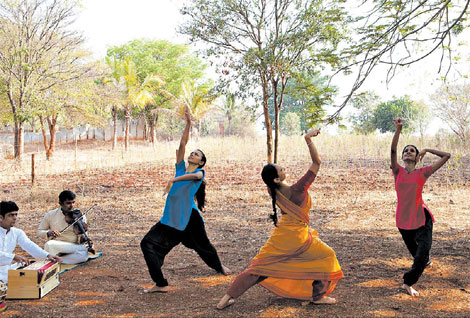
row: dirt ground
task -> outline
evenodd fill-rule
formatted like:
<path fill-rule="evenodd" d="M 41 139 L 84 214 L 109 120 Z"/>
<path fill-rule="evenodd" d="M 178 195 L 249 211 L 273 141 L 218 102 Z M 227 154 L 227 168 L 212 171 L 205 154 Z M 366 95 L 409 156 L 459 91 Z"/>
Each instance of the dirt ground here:
<path fill-rule="evenodd" d="M 161 195 L 164 186 L 173 173 L 173 165 L 131 164 L 123 168 L 85 171 L 40 178 L 32 190 L 28 182 L 1 184 L 1 200 L 15 200 L 20 207 L 19 225 L 35 241 L 44 244 L 34 233 L 44 212 L 56 207 L 58 193 L 66 187 L 77 193 L 79 206 L 82 210 L 96 202 L 99 206 L 90 215 L 90 236 L 104 256 L 60 276 L 60 285 L 43 299 L 8 301 L 9 309 L 0 316 L 7 317 L 308 317 L 470 317 L 470 278 L 468 274 L 470 249 L 470 180 L 457 171 L 452 174 L 440 172 L 431 177 L 424 189 L 424 198 L 436 218 L 432 251 L 433 266 L 426 269 L 416 287 L 422 293 L 418 299 L 410 297 L 400 288 L 402 275 L 413 262 L 393 222 L 396 200 L 391 173 L 385 166 L 371 164 L 362 167 L 352 162 L 344 167 L 325 160 L 317 178 L 309 191 L 312 197 L 311 227 L 317 229 L 321 238 L 335 250 L 345 276 L 333 294 L 339 302 L 331 306 L 301 305 L 301 301 L 281 298 L 259 286 L 255 286 L 239 298 L 235 304 L 223 311 L 216 311 L 215 306 L 236 275 L 242 271 L 268 238 L 273 227 L 267 216 L 271 211 L 271 201 L 260 178 L 261 162 L 220 161 L 206 166 L 208 201 L 204 218 L 208 235 L 225 265 L 233 271 L 233 276 L 221 276 L 208 268 L 196 254 L 180 245 L 167 256 L 163 269 L 173 290 L 166 294 L 143 294 L 142 289 L 152 285 L 139 245 L 141 238 L 162 215 L 164 201 Z M 284 165 L 289 172 L 291 181 L 301 176 L 308 167 L 308 163 L 290 162 Z"/>

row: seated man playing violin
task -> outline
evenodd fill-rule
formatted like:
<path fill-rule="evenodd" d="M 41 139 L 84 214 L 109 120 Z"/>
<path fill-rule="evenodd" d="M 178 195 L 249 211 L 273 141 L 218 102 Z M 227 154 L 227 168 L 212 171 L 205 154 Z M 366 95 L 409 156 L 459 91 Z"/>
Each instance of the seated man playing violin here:
<path fill-rule="evenodd" d="M 88 251 L 94 253 L 93 245 L 86 234 L 88 227 L 86 223 L 86 216 L 82 216 L 79 210 L 74 209 L 76 196 L 72 191 L 66 190 L 59 193 L 59 203 L 60 207 L 46 213 L 39 226 L 37 232 L 39 236 L 49 239 L 43 248 L 50 253 L 61 255 L 64 264 L 76 264 L 84 262 L 88 260 Z M 82 217 L 77 221 L 77 215 Z M 84 244 L 86 241 L 88 244 Z"/>
<path fill-rule="evenodd" d="M 0 204 L 0 312 L 5 310 L 7 306 L 4 300 L 6 295 L 8 279 L 8 269 L 15 269 L 22 264 L 27 265 L 29 264 L 29 259 L 21 255 L 14 253 L 16 246 L 18 245 L 32 256 L 36 258 L 45 258 L 59 263 L 63 260 L 59 257 L 42 249 L 28 238 L 24 232 L 20 229 L 15 227 L 18 216 L 19 209 L 16 203 L 11 201 L 1 201 Z"/>

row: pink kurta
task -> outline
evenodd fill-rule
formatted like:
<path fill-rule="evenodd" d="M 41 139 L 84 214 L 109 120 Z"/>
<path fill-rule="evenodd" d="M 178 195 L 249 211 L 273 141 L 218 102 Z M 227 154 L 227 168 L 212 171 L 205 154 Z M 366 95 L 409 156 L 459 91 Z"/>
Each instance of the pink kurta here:
<path fill-rule="evenodd" d="M 398 203 L 396 211 L 396 226 L 400 229 L 409 230 L 416 229 L 424 225 L 426 219 L 424 209 L 428 211 L 434 223 L 434 218 L 429 209 L 424 203 L 422 197 L 422 193 L 423 187 L 432 170 L 432 166 L 427 166 L 413 171 L 409 174 L 402 166 L 398 165 L 398 174 L 394 174 L 395 184 L 395 188 L 397 195 Z"/>

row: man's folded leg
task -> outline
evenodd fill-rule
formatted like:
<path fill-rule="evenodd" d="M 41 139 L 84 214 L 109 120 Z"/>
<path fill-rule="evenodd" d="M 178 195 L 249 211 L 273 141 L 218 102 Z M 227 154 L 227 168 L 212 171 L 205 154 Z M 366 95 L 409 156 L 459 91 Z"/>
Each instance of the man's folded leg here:
<path fill-rule="evenodd" d="M 44 249 L 51 254 L 55 255 L 60 254 L 66 254 L 61 256 L 63 260 L 63 264 L 76 264 L 81 263 L 87 261 L 88 257 L 88 247 L 85 245 L 81 245 L 68 242 L 59 241 L 55 240 L 51 240 L 45 243 Z"/>

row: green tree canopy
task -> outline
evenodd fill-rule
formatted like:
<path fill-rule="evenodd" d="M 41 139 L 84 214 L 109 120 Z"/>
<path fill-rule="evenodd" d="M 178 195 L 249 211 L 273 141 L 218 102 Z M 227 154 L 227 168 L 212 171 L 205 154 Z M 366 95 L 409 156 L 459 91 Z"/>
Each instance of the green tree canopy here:
<path fill-rule="evenodd" d="M 138 39 L 129 42 L 121 46 L 115 46 L 108 49 L 107 56 L 120 60 L 128 58 L 135 64 L 137 80 L 141 83 L 150 75 L 156 75 L 164 82 L 159 91 L 156 92 L 155 99 L 156 108 L 172 108 L 171 101 L 172 99 L 168 92 L 177 97 L 183 93 L 182 89 L 183 83 L 201 78 L 204 74 L 206 66 L 199 58 L 189 52 L 188 46 L 184 45 L 174 44 L 168 41 L 158 41 L 154 40 Z"/>
<path fill-rule="evenodd" d="M 299 135 L 301 131 L 300 126 L 300 119 L 297 113 L 292 112 L 288 112 L 283 117 L 280 122 L 280 129 L 283 134 L 290 136 L 295 135 Z"/>
<path fill-rule="evenodd" d="M 301 131 L 306 131 L 322 119 L 325 115 L 325 111 L 324 106 L 332 103 L 332 99 L 336 93 L 336 88 L 328 85 L 326 77 L 322 77 L 319 73 L 315 73 L 312 77 L 307 74 L 299 74 L 286 85 L 283 107 L 280 111 L 280 121 L 281 123 L 288 112 L 296 113 L 300 121 L 300 127 Z M 269 111 L 270 119 L 274 122 L 275 114 L 272 96 L 269 100 Z"/>
<path fill-rule="evenodd" d="M 404 119 L 403 126 L 403 132 L 411 132 L 415 131 L 416 127 L 414 124 L 414 120 L 417 114 L 418 110 L 415 106 L 415 104 L 408 95 L 403 97 L 395 98 L 389 101 L 379 103 L 373 112 L 373 117 L 372 122 L 376 129 L 383 133 L 388 132 L 394 132 L 396 127 L 393 121 L 395 119 L 400 118 Z"/>

